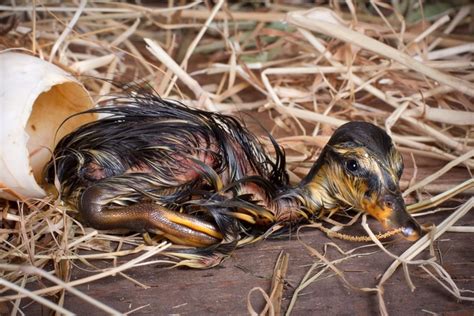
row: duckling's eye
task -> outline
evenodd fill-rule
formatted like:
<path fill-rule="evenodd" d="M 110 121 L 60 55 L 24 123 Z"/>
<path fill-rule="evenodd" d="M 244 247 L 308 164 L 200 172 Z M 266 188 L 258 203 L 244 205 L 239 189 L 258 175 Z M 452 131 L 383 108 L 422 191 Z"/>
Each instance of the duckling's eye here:
<path fill-rule="evenodd" d="M 346 161 L 346 167 L 350 172 L 354 172 L 358 170 L 359 169 L 359 165 L 357 161 L 353 159 Z"/>

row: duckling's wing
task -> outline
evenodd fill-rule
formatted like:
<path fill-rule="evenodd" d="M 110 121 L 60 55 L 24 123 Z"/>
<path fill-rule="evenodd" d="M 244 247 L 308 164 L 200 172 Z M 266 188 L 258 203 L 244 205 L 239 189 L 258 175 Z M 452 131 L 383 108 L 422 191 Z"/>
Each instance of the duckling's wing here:
<path fill-rule="evenodd" d="M 55 158 L 46 168 L 49 182 L 53 182 L 55 171 L 61 184 L 64 197 L 74 195 L 98 180 L 127 173 L 154 173 L 156 186 L 173 187 L 185 186 L 203 175 L 203 169 L 197 161 L 205 164 L 222 177 L 226 185 L 249 175 L 257 175 L 267 179 L 285 179 L 284 156 L 280 148 L 276 145 L 277 158 L 275 164 L 268 156 L 254 136 L 234 118 L 214 113 L 191 109 L 176 101 L 166 101 L 154 95 L 135 95 L 125 98 L 116 98 L 110 106 L 87 111 L 105 114 L 104 118 L 85 125 L 62 139 L 56 147 L 54 154 Z"/>

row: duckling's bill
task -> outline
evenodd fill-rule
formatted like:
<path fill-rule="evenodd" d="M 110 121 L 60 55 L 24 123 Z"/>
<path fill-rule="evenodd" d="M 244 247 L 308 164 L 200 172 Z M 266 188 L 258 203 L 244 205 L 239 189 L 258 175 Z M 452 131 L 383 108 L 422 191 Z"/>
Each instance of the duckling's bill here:
<path fill-rule="evenodd" d="M 405 238 L 412 241 L 419 239 L 422 233 L 420 225 L 416 221 L 407 211 L 401 194 L 393 194 L 389 193 L 381 196 L 380 198 L 374 194 L 363 200 L 362 205 L 363 210 L 378 220 L 383 225 L 385 229 L 400 229 Z"/>

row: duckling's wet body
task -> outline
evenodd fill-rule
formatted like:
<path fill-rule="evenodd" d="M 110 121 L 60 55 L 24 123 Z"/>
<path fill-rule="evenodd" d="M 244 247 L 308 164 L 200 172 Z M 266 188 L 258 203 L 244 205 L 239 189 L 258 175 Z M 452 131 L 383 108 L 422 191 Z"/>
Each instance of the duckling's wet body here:
<path fill-rule="evenodd" d="M 55 173 L 61 183 L 62 197 L 77 206 L 85 221 L 97 229 L 127 228 L 134 231 L 158 233 L 176 243 L 202 247 L 219 244 L 234 244 L 246 234 L 252 234 L 256 227 L 261 233 L 275 224 L 294 223 L 319 212 L 351 207 L 366 211 L 387 226 L 402 228 L 407 236 L 419 235 L 420 228 L 405 210 L 398 186 L 403 164 L 389 137 L 383 130 L 369 123 L 359 122 L 348 123 L 336 131 L 314 166 L 300 184 L 293 186 L 289 184 L 283 151 L 272 138 L 276 157 L 270 157 L 254 135 L 232 117 L 189 108 L 175 101 L 165 101 L 153 94 L 142 94 L 115 100 L 113 106 L 98 108 L 91 111 L 107 114 L 105 118 L 85 125 L 61 140 L 54 151 L 55 160 L 47 168 L 48 180 L 52 183 Z"/>

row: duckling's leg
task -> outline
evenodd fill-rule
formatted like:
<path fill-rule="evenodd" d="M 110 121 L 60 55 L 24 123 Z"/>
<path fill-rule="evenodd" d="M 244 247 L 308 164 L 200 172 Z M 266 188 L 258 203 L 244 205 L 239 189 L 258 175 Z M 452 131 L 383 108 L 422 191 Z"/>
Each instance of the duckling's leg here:
<path fill-rule="evenodd" d="M 107 206 L 107 195 L 101 187 L 97 186 L 92 186 L 85 190 L 81 197 L 79 204 L 79 210 L 86 221 L 93 227 L 97 229 L 111 229 L 124 228 L 139 232 L 160 232 L 168 239 L 174 243 L 199 247 L 203 247 L 218 243 L 223 239 L 222 235 L 212 223 L 205 221 L 194 216 L 169 210 L 162 206 L 151 203 L 136 204 L 117 208 L 111 208 Z"/>

